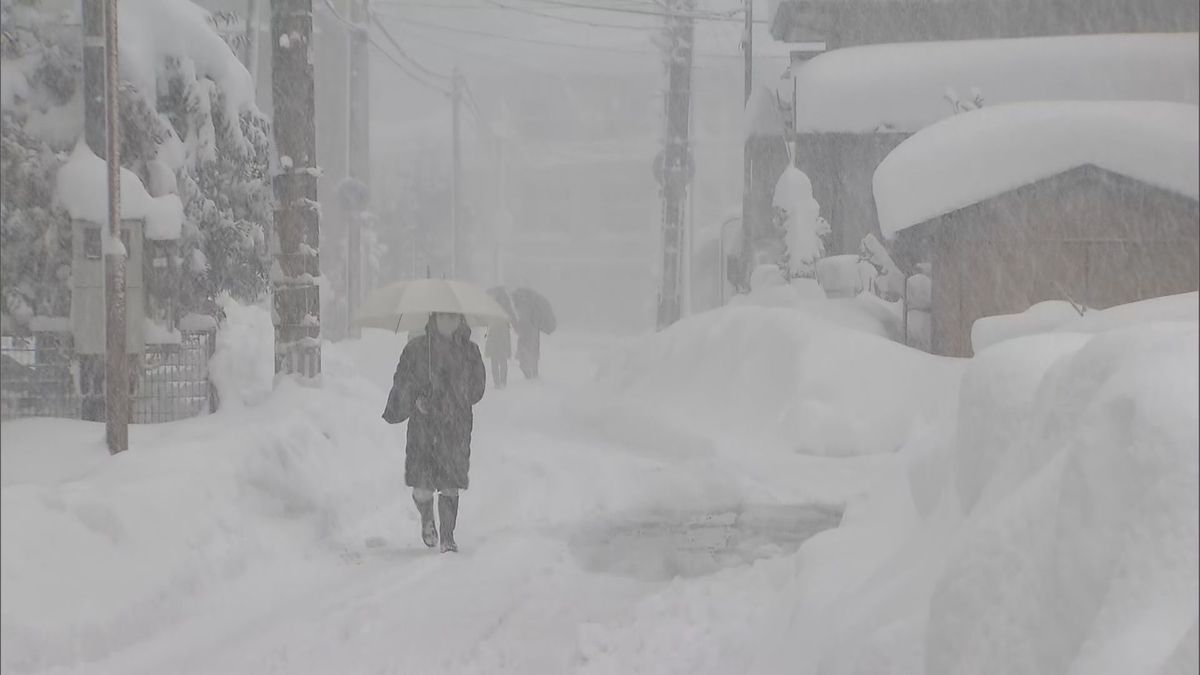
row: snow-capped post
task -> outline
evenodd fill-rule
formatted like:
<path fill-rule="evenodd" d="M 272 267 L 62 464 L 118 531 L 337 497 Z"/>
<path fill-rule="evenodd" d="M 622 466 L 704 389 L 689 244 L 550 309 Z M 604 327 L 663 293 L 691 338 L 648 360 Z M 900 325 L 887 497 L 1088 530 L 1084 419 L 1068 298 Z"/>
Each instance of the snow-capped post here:
<path fill-rule="evenodd" d="M 105 81 L 104 94 L 108 203 L 108 245 L 103 247 L 106 270 L 106 347 L 105 404 L 106 438 L 110 453 L 114 454 L 128 449 L 128 429 L 131 413 L 131 383 L 129 375 L 129 360 L 126 351 L 126 251 L 121 238 L 120 156 L 120 124 L 117 98 L 119 77 L 118 58 L 118 19 L 117 0 L 106 0 L 104 8 L 104 27 Z"/>
<path fill-rule="evenodd" d="M 312 0 L 271 0 L 273 128 L 279 160 L 279 173 L 274 177 L 275 205 L 275 230 L 271 237 L 275 260 L 272 267 L 273 319 L 275 326 L 275 373 L 294 373 L 309 377 L 316 377 L 321 371 L 319 273 L 319 208 L 317 185 L 319 173 L 316 152 L 314 79 L 312 57 Z"/>
<path fill-rule="evenodd" d="M 663 204 L 663 260 L 657 310 L 657 325 L 660 330 L 680 320 L 682 308 L 682 265 L 684 253 L 684 209 L 687 187 L 693 171 L 693 160 L 689 139 L 694 20 L 691 14 L 696 5 L 695 0 L 673 0 L 664 7 L 667 15 L 663 43 L 668 81 L 665 110 L 666 121 L 664 147 L 654 168 L 662 188 Z"/>

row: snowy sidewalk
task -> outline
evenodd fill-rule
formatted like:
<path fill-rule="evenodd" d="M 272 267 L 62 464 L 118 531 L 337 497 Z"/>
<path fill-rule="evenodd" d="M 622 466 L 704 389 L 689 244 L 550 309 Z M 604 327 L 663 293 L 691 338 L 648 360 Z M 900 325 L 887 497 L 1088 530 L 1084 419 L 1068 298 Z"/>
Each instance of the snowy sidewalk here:
<path fill-rule="evenodd" d="M 506 391 L 490 390 L 478 410 L 472 458 L 472 489 L 464 493 L 458 532 L 461 554 L 438 554 L 421 546 L 409 494 L 402 481 L 403 427 L 379 427 L 375 409 L 362 410 L 338 424 L 376 425 L 361 438 L 334 439 L 320 454 L 341 452 L 340 443 L 391 443 L 381 457 L 396 464 L 385 502 L 358 504 L 364 518 L 338 521 L 322 546 L 276 554 L 268 564 L 244 563 L 245 572 L 181 597 L 186 614 L 105 647 L 91 646 L 85 661 L 56 672 L 119 673 L 562 673 L 580 668 L 580 636 L 590 624 L 606 624 L 630 613 L 639 601 L 669 585 L 795 551 L 806 536 L 837 524 L 837 508 L 782 501 L 797 479 L 773 466 L 736 461 L 719 453 L 699 452 L 695 457 L 604 441 L 589 422 L 578 389 L 593 376 L 592 360 L 603 345 L 565 340 L 565 347 L 547 349 L 544 382 L 516 382 Z M 396 355 L 379 341 L 331 348 L 331 381 L 351 367 L 383 393 Z M 4 672 L 39 672 L 45 668 L 6 661 Z M 234 431 L 208 429 L 207 442 L 219 445 Z M 231 412 L 225 421 L 249 425 L 250 420 Z M 6 647 L 20 634 L 6 626 Z M 317 397 L 332 392 L 298 392 Z M 293 527 L 285 517 L 277 527 Z"/>

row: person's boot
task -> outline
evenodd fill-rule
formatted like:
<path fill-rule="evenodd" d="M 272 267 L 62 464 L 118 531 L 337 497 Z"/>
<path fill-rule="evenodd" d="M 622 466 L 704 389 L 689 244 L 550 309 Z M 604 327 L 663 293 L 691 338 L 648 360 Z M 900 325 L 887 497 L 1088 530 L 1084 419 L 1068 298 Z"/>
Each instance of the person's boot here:
<path fill-rule="evenodd" d="M 459 502 L 459 496 L 450 496 L 442 494 L 438 498 L 438 508 L 441 525 L 440 548 L 442 552 L 457 552 L 458 548 L 454 539 L 454 534 Z"/>
<path fill-rule="evenodd" d="M 439 538 L 437 529 L 434 518 L 434 500 L 432 497 L 428 500 L 424 501 L 418 500 L 414 495 L 413 500 L 419 512 L 421 519 L 421 533 L 423 542 L 426 546 L 431 548 L 438 544 Z"/>

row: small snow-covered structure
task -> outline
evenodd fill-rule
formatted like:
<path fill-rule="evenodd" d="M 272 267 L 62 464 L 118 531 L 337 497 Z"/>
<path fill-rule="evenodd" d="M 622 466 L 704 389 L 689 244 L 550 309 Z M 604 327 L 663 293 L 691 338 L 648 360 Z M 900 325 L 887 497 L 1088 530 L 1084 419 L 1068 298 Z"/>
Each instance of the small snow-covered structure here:
<path fill-rule="evenodd" d="M 875 205 L 871 198 L 872 175 L 883 158 L 912 134 L 936 122 L 969 109 L 1012 103 L 1052 100 L 1108 101 L 1167 101 L 1196 104 L 1200 99 L 1200 42 L 1196 33 L 1091 35 L 879 44 L 834 49 L 809 60 L 791 64 L 795 82 L 795 164 L 812 179 L 815 197 L 822 206 L 822 215 L 834 226 L 830 253 L 854 253 L 864 235 L 877 231 Z"/>
<path fill-rule="evenodd" d="M 1017 313 L 1043 301 L 1060 300 L 1098 309 L 1159 296 L 1196 290 L 1200 264 L 1200 106 L 1159 102 L 1073 102 L 1015 104 L 981 109 L 946 119 L 912 136 L 887 156 L 873 176 L 881 229 L 896 242 L 894 252 L 903 267 L 913 271 L 920 262 L 932 262 L 932 349 L 937 353 L 960 356 L 972 354 L 971 327 L 981 317 Z"/>
<path fill-rule="evenodd" d="M 104 256 L 112 252 L 122 253 L 127 257 L 126 276 L 126 345 L 128 353 L 140 353 L 144 350 L 145 290 L 143 270 L 145 231 L 148 211 L 157 208 L 156 218 L 160 220 L 174 217 L 181 223 L 182 211 L 178 197 L 171 195 L 177 208 L 173 216 L 159 205 L 159 199 L 150 197 L 140 179 L 128 169 L 120 169 L 120 186 L 121 240 L 117 243 L 107 230 L 108 214 L 107 165 L 80 139 L 69 160 L 59 169 L 56 178 L 55 200 L 67 210 L 73 222 L 72 253 L 72 294 L 70 314 L 75 354 L 97 356 L 106 352 L 105 275 Z"/>
<path fill-rule="evenodd" d="M 816 262 L 825 255 L 825 245 L 822 238 L 830 232 L 829 224 L 820 216 L 820 206 L 813 197 L 811 180 L 803 172 L 793 166 L 788 166 L 782 173 L 776 183 L 773 194 L 773 208 L 782 215 L 785 234 L 785 242 L 789 271 L 794 276 L 813 277 Z"/>

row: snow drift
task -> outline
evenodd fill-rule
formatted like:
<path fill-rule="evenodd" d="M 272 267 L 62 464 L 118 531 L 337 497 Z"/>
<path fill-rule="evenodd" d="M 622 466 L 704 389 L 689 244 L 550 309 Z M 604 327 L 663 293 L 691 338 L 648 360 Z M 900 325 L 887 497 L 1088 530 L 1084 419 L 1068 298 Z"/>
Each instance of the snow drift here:
<path fill-rule="evenodd" d="M 1194 321 L 1144 322 L 1127 310 L 1125 320 L 1098 333 L 1053 333 L 1014 338 L 983 351 L 966 365 L 956 412 L 914 434 L 899 455 L 904 460 L 867 495 L 850 503 L 840 527 L 808 540 L 794 557 L 767 561 L 688 584 L 676 584 L 642 603 L 634 614 L 583 630 L 579 648 L 583 672 L 674 673 L 927 674 L 986 673 L 1196 673 L 1200 511 L 1198 503 L 1198 324 Z"/>
<path fill-rule="evenodd" d="M 334 348 L 327 358 L 324 388 L 305 388 L 283 379 L 272 393 L 270 317 L 265 308 L 228 306 L 235 329 L 221 336 L 215 363 L 222 400 L 228 404 L 217 415 L 168 424 L 131 427 L 130 451 L 110 458 L 104 446 L 102 424 L 46 419 L 6 421 L 2 427 L 3 488 L 0 512 L 4 546 L 0 549 L 2 672 L 22 673 L 93 660 L 147 636 L 182 617 L 191 601 L 249 574 L 324 556 L 335 557 L 358 525 L 403 484 L 403 462 L 396 462 L 396 438 L 387 425 L 354 422 L 378 417 L 381 395 L 375 387 L 351 373 Z"/>
<path fill-rule="evenodd" d="M 600 372 L 600 384 L 612 397 L 595 412 L 610 419 L 612 425 L 661 425 L 687 437 L 714 439 L 723 447 L 840 456 L 891 452 L 903 445 L 914 425 L 943 409 L 952 398 L 961 365 L 955 360 L 932 356 L 795 309 L 744 306 L 721 309 L 688 318 L 663 332 L 639 341 L 614 356 Z"/>

